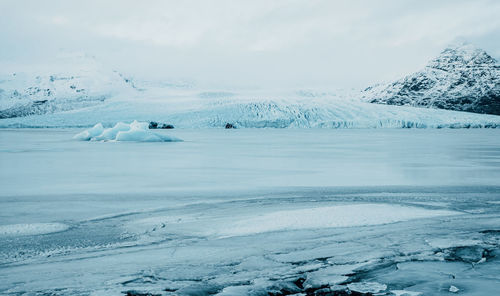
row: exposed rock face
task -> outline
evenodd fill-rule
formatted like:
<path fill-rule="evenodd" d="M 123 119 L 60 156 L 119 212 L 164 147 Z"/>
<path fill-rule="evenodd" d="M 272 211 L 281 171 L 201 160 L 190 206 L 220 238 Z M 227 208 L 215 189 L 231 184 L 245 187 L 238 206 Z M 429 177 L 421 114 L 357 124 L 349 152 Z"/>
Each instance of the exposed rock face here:
<path fill-rule="evenodd" d="M 170 124 L 160 124 L 157 122 L 151 121 L 149 124 L 148 128 L 151 129 L 174 129 L 174 126 Z"/>
<path fill-rule="evenodd" d="M 387 85 L 367 88 L 363 94 L 364 98 L 373 103 L 396 105 L 405 105 L 421 107 L 436 108 L 479 113 L 484 113 L 500 115 L 500 66 L 497 61 L 484 51 L 473 46 L 464 44 L 445 49 L 439 56 L 429 62 L 424 69 Z"/>
<path fill-rule="evenodd" d="M 153 121 L 149 123 L 148 128 L 151 129 L 156 129 L 158 128 L 158 124 L 157 122 L 153 122 Z"/>

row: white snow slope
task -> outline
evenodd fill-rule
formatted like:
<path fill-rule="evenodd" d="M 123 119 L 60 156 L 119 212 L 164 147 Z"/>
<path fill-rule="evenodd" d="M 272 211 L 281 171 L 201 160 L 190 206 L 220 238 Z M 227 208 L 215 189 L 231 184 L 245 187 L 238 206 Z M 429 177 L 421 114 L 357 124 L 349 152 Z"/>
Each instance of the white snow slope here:
<path fill-rule="evenodd" d="M 93 56 L 77 53 L 56 56 L 54 61 L 47 61 L 48 65 L 30 65 L 27 69 L 21 65 L 14 67 L 15 71 L 9 72 L 5 68 L 0 75 L 0 118 L 7 118 L 51 113 L 77 109 L 97 105 L 118 94 L 136 92 L 135 86 L 132 81 L 116 71 L 111 70 L 99 63 Z"/>

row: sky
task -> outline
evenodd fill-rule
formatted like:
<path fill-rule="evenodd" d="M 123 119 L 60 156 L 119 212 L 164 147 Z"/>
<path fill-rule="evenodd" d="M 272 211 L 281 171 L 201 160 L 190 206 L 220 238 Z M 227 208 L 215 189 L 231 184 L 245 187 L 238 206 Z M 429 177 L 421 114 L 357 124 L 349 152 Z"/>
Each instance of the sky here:
<path fill-rule="evenodd" d="M 360 0 L 332 1 L 325 0 L 247 1 L 195 1 L 187 0 L 179 1 L 77 0 L 71 1 L 39 0 L 0 0 L 0 64 L 19 65 L 31 65 L 49 60 L 62 52 L 80 52 L 94 56 L 105 65 L 134 77 L 156 80 L 192 80 L 201 84 L 217 86 L 284 87 L 363 87 L 376 83 L 395 79 L 419 69 L 451 43 L 466 41 L 484 49 L 494 57 L 500 60 L 500 0 L 442 0 L 438 1 L 418 0 Z"/>

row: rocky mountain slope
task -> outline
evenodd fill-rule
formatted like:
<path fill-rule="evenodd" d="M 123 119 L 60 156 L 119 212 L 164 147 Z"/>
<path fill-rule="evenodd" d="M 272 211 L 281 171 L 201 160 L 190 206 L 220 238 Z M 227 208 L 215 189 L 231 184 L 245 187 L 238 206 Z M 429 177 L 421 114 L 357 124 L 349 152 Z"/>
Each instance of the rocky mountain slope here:
<path fill-rule="evenodd" d="M 362 96 L 368 101 L 373 103 L 447 109 L 451 110 L 500 115 L 500 64 L 483 50 L 467 44 L 462 44 L 447 48 L 437 57 L 429 62 L 423 70 L 414 73 L 392 83 L 367 88 Z"/>

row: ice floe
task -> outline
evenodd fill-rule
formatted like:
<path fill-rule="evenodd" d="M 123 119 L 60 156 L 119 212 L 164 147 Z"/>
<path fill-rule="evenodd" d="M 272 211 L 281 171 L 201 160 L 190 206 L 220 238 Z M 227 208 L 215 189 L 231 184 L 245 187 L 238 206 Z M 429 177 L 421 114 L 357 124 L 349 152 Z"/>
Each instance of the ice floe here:
<path fill-rule="evenodd" d="M 127 230 L 136 234 L 161 235 L 166 231 L 170 233 L 189 233 L 193 235 L 207 236 L 225 238 L 239 236 L 247 236 L 271 232 L 346 227 L 352 227 L 387 224 L 416 219 L 458 215 L 463 213 L 447 210 L 434 210 L 417 207 L 381 204 L 352 204 L 350 205 L 335 205 L 310 208 L 298 208 L 286 210 L 274 210 L 256 214 L 250 213 L 244 211 L 236 213 L 239 218 L 231 217 L 211 219 L 205 216 L 210 222 L 199 223 L 197 215 L 185 215 L 155 216 L 131 221 L 125 225 Z"/>
<path fill-rule="evenodd" d="M 273 212 L 237 221 L 230 226 L 220 230 L 219 234 L 223 236 L 228 236 L 247 235 L 266 232 L 276 231 L 339 227 L 346 227 L 385 224 L 416 219 L 460 214 L 457 212 L 442 210 L 430 210 L 421 208 L 379 204 L 356 204 L 354 205 L 343 205 L 281 211 Z"/>
<path fill-rule="evenodd" d="M 148 124 L 147 122 L 142 122 L 134 121 L 130 124 L 119 122 L 113 126 L 115 127 L 105 129 L 100 122 L 91 128 L 84 131 L 74 136 L 74 139 L 85 141 L 123 141 L 146 142 L 169 142 L 182 141 L 175 137 L 165 135 L 149 131 Z"/>
<path fill-rule="evenodd" d="M 350 290 L 362 293 L 378 293 L 386 290 L 387 289 L 387 285 L 378 283 L 379 282 L 355 282 L 357 283 L 352 283 L 347 285 Z"/>

